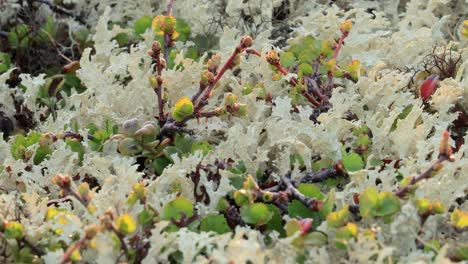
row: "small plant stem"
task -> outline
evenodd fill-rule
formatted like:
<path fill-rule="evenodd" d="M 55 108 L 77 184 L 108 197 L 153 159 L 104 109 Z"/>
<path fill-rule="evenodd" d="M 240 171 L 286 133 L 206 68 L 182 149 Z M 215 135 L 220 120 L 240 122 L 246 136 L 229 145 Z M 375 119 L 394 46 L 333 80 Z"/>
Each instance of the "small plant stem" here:
<path fill-rule="evenodd" d="M 248 54 L 252 54 L 258 56 L 256 57 L 261 57 L 261 53 L 256 50 L 252 49 L 248 49 L 244 51 Z"/>
<path fill-rule="evenodd" d="M 171 40 L 172 36 L 168 34 L 165 33 L 164 36 L 164 53 L 163 55 L 166 62 L 168 61 L 169 51 L 169 50 L 171 46 Z"/>
<path fill-rule="evenodd" d="M 41 249 L 35 245 L 33 244 L 28 240 L 24 237 L 19 240 L 18 241 L 23 243 L 29 247 L 33 253 L 37 255 L 37 256 L 41 256 L 45 254 L 45 252 Z"/>
<path fill-rule="evenodd" d="M 112 224 L 111 227 L 111 231 L 113 231 L 117 236 L 118 237 L 121 244 L 121 248 L 125 253 L 128 257 L 128 247 L 124 239 L 124 235 L 120 232 L 119 232 L 117 228 Z"/>
<path fill-rule="evenodd" d="M 217 110 L 212 110 L 210 111 L 202 112 L 197 115 L 197 117 L 204 118 L 209 118 L 214 117 L 219 115 Z"/>
<path fill-rule="evenodd" d="M 343 33 L 340 38 L 336 47 L 335 48 L 333 56 L 333 60 L 334 59 L 336 60 L 343 43 L 345 38 L 349 35 L 349 32 L 343 32 Z"/>
<path fill-rule="evenodd" d="M 315 106 L 320 106 L 321 104 L 311 95 L 305 90 L 302 90 L 301 93 L 309 102 Z"/>
<path fill-rule="evenodd" d="M 163 84 L 162 75 L 163 66 L 161 62 L 160 53 L 160 49 L 158 50 L 154 50 L 153 48 L 153 52 L 152 56 L 153 60 L 155 63 L 155 75 L 158 87 L 154 88 L 154 92 L 156 93 L 158 102 L 159 118 L 158 117 L 160 125 L 161 124 L 165 122 L 164 104 L 165 104 L 164 100 L 162 96 L 163 87 L 162 84 Z"/>
<path fill-rule="evenodd" d="M 307 77 L 305 78 L 308 84 L 309 92 L 312 92 L 313 95 L 319 98 L 320 98 L 320 100 L 324 102 L 328 102 L 329 98 L 322 93 L 319 88 L 315 78 Z"/>
<path fill-rule="evenodd" d="M 316 106 L 320 106 L 321 104 L 310 94 L 305 90 L 302 90 L 301 93 L 312 105 Z M 288 74 L 287 70 L 286 70 L 282 67 L 281 63 L 278 62 L 276 63 L 271 64 L 276 67 L 281 74 L 285 76 Z M 292 79 L 288 82 L 293 86 L 296 86 L 298 83 L 297 79 L 293 78 L 291 78 Z"/>
<path fill-rule="evenodd" d="M 168 3 L 166 12 L 166 16 L 170 16 L 172 15 L 172 11 L 174 2 L 174 0 L 169 0 Z"/>
<path fill-rule="evenodd" d="M 71 261 L 71 257 L 74 251 L 79 249 L 82 247 L 86 240 L 86 236 L 83 236 L 80 240 L 73 244 L 69 247 L 68 248 L 62 257 L 60 264 L 65 264 L 70 262 Z"/>
<path fill-rule="evenodd" d="M 287 175 L 281 179 L 282 183 L 286 186 L 286 191 L 289 192 L 292 197 L 293 198 L 298 200 L 307 207 L 315 211 L 318 211 L 318 203 L 321 201 L 317 201 L 319 200 L 313 198 L 309 198 L 302 194 L 293 184 L 291 180 Z"/>
<path fill-rule="evenodd" d="M 68 188 L 70 189 L 66 190 L 67 193 L 78 200 L 82 205 L 83 203 L 83 206 L 87 208 L 87 207 L 89 204 L 89 202 L 83 199 L 80 194 L 76 192 L 77 191 L 72 188 Z"/>
<path fill-rule="evenodd" d="M 240 45 L 238 45 L 233 52 L 221 69 L 217 74 L 213 80 L 208 86 L 204 92 L 202 97 L 195 105 L 194 110 L 194 114 L 184 119 L 181 123 L 184 123 L 198 114 L 207 103 L 208 98 L 209 98 L 212 91 L 213 90 L 217 83 L 227 70 L 230 69 L 232 64 L 234 60 L 237 55 L 243 52 L 244 48 Z"/>
<path fill-rule="evenodd" d="M 302 183 L 317 183 L 322 182 L 328 179 L 332 179 L 342 175 L 341 173 L 334 169 L 325 169 L 318 172 L 311 173 L 307 173 L 301 180 Z"/>
<path fill-rule="evenodd" d="M 165 33 L 164 36 L 164 53 L 163 55 L 166 62 L 167 64 L 168 60 L 170 46 L 171 48 L 173 44 L 172 34 L 169 34 Z M 171 16 L 172 14 L 172 10 L 174 2 L 174 0 L 169 0 L 167 7 L 166 16 Z"/>
<path fill-rule="evenodd" d="M 440 169 L 441 164 L 449 159 L 450 158 L 445 155 L 441 155 L 435 163 L 433 164 L 425 171 L 418 176 L 412 179 L 409 184 L 395 191 L 395 195 L 399 197 L 399 198 L 403 198 L 407 195 L 411 188 L 421 181 L 427 179 L 431 177 L 432 172 L 436 171 Z"/>

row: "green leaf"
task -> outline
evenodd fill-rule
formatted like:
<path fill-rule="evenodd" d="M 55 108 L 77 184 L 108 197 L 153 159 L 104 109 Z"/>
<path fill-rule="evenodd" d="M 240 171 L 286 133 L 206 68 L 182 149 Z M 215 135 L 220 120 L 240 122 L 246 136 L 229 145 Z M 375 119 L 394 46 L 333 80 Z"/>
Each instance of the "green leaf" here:
<path fill-rule="evenodd" d="M 396 197 L 393 193 L 387 192 L 383 192 L 379 194 L 379 205 L 375 210 L 374 215 L 377 216 L 387 216 L 392 215 L 400 210 L 400 203 L 398 197 Z"/>
<path fill-rule="evenodd" d="M 17 136 L 14 141 L 11 147 L 11 153 L 13 157 L 17 160 L 19 159 L 23 159 L 31 157 L 32 154 L 26 152 L 28 151 L 25 149 L 39 142 L 40 138 L 41 138 L 41 134 L 37 132 L 30 132 L 26 137 L 22 135 Z"/>
<path fill-rule="evenodd" d="M 405 119 L 409 114 L 412 110 L 413 109 L 413 105 L 411 104 L 407 106 L 402 110 L 402 111 L 397 117 L 394 121 L 391 127 L 390 132 L 395 131 L 398 125 L 398 121 L 401 120 Z"/>
<path fill-rule="evenodd" d="M 163 171 L 168 165 L 172 164 L 172 161 L 166 157 L 164 156 L 156 158 L 152 163 L 152 166 L 154 171 L 157 175 L 161 175 Z"/>
<path fill-rule="evenodd" d="M 468 212 L 457 209 L 456 209 L 451 213 L 450 218 L 451 223 L 455 228 L 462 229 L 467 228 L 468 226 Z"/>
<path fill-rule="evenodd" d="M 300 222 L 296 219 L 292 218 L 294 219 L 290 219 L 285 225 L 285 230 L 287 238 L 288 237 L 292 236 L 297 232 L 298 232 L 302 230 L 302 226 Z"/>
<path fill-rule="evenodd" d="M 82 159 L 83 161 L 84 153 L 85 151 L 83 146 L 80 141 L 76 140 L 78 139 L 67 138 L 65 141 L 67 146 L 74 152 L 78 153 L 78 157 L 81 163 Z"/>
<path fill-rule="evenodd" d="M 134 24 L 134 29 L 135 33 L 139 35 L 145 33 L 146 30 L 151 27 L 152 22 L 152 18 L 149 16 L 143 16 L 135 21 Z"/>
<path fill-rule="evenodd" d="M 39 32 L 38 36 L 38 40 L 44 42 L 48 42 L 52 40 L 55 40 L 57 33 L 57 24 L 52 16 L 48 16 L 46 21 L 42 26 Z"/>
<path fill-rule="evenodd" d="M 457 245 L 453 250 L 453 254 L 456 259 L 462 261 L 468 261 L 468 243 L 464 243 L 464 244 Z"/>
<path fill-rule="evenodd" d="M 125 138 L 119 142 L 118 149 L 119 153 L 123 155 L 135 155 L 141 152 L 142 152 L 143 148 L 140 143 L 136 140 L 132 138 Z"/>
<path fill-rule="evenodd" d="M 130 39 L 128 35 L 125 33 L 123 32 L 118 34 L 112 39 L 116 40 L 119 46 L 119 47 L 123 47 L 128 45 L 130 43 Z"/>
<path fill-rule="evenodd" d="M 303 240 L 304 246 L 311 247 L 320 247 L 324 246 L 328 243 L 328 239 L 326 235 L 324 233 L 320 232 L 311 232 L 306 235 Z"/>
<path fill-rule="evenodd" d="M 147 209 L 145 208 L 139 213 L 138 217 L 138 221 L 140 225 L 144 225 L 149 224 L 152 222 L 155 215 L 155 214 L 154 210 L 150 209 L 151 208 Z"/>
<path fill-rule="evenodd" d="M 191 137 L 185 134 L 177 134 L 175 137 L 174 142 L 174 146 L 178 149 L 183 153 L 190 153 L 192 148 L 193 143 L 194 143 Z"/>
<path fill-rule="evenodd" d="M 359 200 L 360 212 L 361 216 L 365 218 L 372 216 L 372 214 L 373 208 L 377 207 L 379 202 L 378 192 L 375 188 L 369 187 L 359 196 Z"/>
<path fill-rule="evenodd" d="M 209 215 L 208 215 L 201 221 L 200 226 L 200 230 L 206 232 L 211 231 L 215 232 L 219 234 L 223 234 L 231 231 L 231 229 L 227 223 L 226 219 L 225 219 L 224 215 L 217 215 L 211 214 Z"/>
<path fill-rule="evenodd" d="M 312 184 L 304 183 L 302 183 L 298 185 L 298 190 L 307 197 L 310 198 L 315 198 L 321 200 L 323 200 L 325 196 L 321 193 L 319 188 L 316 185 Z"/>
<path fill-rule="evenodd" d="M 324 200 L 324 204 L 323 202 L 322 207 L 320 210 L 321 215 L 324 217 L 326 217 L 333 211 L 335 198 L 335 189 L 333 189 L 329 191 L 325 199 Z"/>
<path fill-rule="evenodd" d="M 297 200 L 293 200 L 288 206 L 288 215 L 293 218 L 312 218 L 315 216 L 314 212 L 299 201 Z"/>
<path fill-rule="evenodd" d="M 267 205 L 270 211 L 273 212 L 273 215 L 271 219 L 267 224 L 266 229 L 269 230 L 274 230 L 280 233 L 281 237 L 285 235 L 285 231 L 282 224 L 282 220 L 281 213 L 278 207 L 277 207 L 273 205 L 269 204 Z"/>
<path fill-rule="evenodd" d="M 347 241 L 352 238 L 356 238 L 358 233 L 358 227 L 356 224 L 352 223 L 348 223 L 347 225 L 340 228 L 336 230 L 336 234 L 335 241 L 337 248 L 342 249 L 346 249 L 347 247 L 348 242 Z"/>
<path fill-rule="evenodd" d="M 192 217 L 194 213 L 194 209 L 191 201 L 186 198 L 180 196 L 175 199 L 164 206 L 163 211 L 162 220 L 172 220 L 170 219 L 180 220 L 184 214 L 186 218 L 188 218 Z"/>
<path fill-rule="evenodd" d="M 25 24 L 20 24 L 11 29 L 11 30 L 8 35 L 8 40 L 11 48 L 14 49 L 22 49 L 26 48 L 29 44 L 29 39 L 28 35 L 29 33 L 29 29 L 27 25 Z"/>
<path fill-rule="evenodd" d="M 272 218 L 274 214 L 266 204 L 262 203 L 253 203 L 253 204 L 242 206 L 240 212 L 241 216 L 244 221 L 244 222 L 258 226 L 264 225 L 268 223 Z"/>
<path fill-rule="evenodd" d="M 6 53 L 0 52 L 0 74 L 7 71 L 11 66 L 11 60 L 10 55 Z"/>
<path fill-rule="evenodd" d="M 350 215 L 349 210 L 349 206 L 345 205 L 341 210 L 330 213 L 327 217 L 326 220 L 329 227 L 336 228 L 343 226 L 349 221 Z"/>
<path fill-rule="evenodd" d="M 303 63 L 299 65 L 298 69 L 298 73 L 304 75 L 309 75 L 313 73 L 313 69 L 311 65 L 307 63 Z"/>
<path fill-rule="evenodd" d="M 296 163 L 298 164 L 300 169 L 305 167 L 305 163 L 303 159 L 300 155 L 296 153 L 297 154 L 292 154 L 290 157 L 290 166 L 293 170 Z"/>
<path fill-rule="evenodd" d="M 136 224 L 133 218 L 130 214 L 122 214 L 115 220 L 115 224 L 118 231 L 124 235 L 128 235 L 136 231 Z"/>
<path fill-rule="evenodd" d="M 203 155 L 204 156 L 205 156 L 213 149 L 211 145 L 211 144 L 206 141 L 197 141 L 192 144 L 191 153 L 195 153 L 197 151 L 201 151 Z"/>
<path fill-rule="evenodd" d="M 230 172 L 236 174 L 241 175 L 247 172 L 247 169 L 244 162 L 241 160 L 239 160 L 235 166 L 236 167 L 232 167 L 234 168 L 229 169 Z"/>
<path fill-rule="evenodd" d="M 359 200 L 360 210 L 361 216 L 365 218 L 374 217 L 386 217 L 391 216 L 395 213 L 400 209 L 399 199 L 393 194 L 389 192 L 378 193 L 376 189 L 372 187 L 369 187 L 361 194 Z"/>
<path fill-rule="evenodd" d="M 286 68 L 293 68 L 296 64 L 296 59 L 293 53 L 291 52 L 285 52 L 280 55 L 280 57 L 281 65 Z"/>
<path fill-rule="evenodd" d="M 359 155 L 355 153 L 351 153 L 346 155 L 345 155 L 342 160 L 345 168 L 348 172 L 353 172 L 361 170 L 364 168 L 364 164 L 363 160 L 360 155 Z"/>
<path fill-rule="evenodd" d="M 182 157 L 183 153 L 181 150 L 176 147 L 172 146 L 168 146 L 164 148 L 163 152 L 166 158 L 170 159 L 173 163 L 174 162 L 171 156 L 175 154 L 180 158 Z"/>
<path fill-rule="evenodd" d="M 178 38 L 176 39 L 179 41 L 186 42 L 190 36 L 191 33 L 191 29 L 189 24 L 184 20 L 180 18 L 177 18 L 176 23 L 176 29 L 174 30 L 180 34 Z"/>
<path fill-rule="evenodd" d="M 44 160 L 49 157 L 50 154 L 52 154 L 52 149 L 48 146 L 41 146 L 36 149 L 36 150 L 33 161 L 35 165 L 37 165 L 41 163 Z"/>
<path fill-rule="evenodd" d="M 23 226 L 21 223 L 14 221 L 9 221 L 5 223 L 1 223 L 3 224 L 3 234 L 6 238 L 11 239 L 21 239 L 23 236 L 24 231 L 23 230 Z"/>

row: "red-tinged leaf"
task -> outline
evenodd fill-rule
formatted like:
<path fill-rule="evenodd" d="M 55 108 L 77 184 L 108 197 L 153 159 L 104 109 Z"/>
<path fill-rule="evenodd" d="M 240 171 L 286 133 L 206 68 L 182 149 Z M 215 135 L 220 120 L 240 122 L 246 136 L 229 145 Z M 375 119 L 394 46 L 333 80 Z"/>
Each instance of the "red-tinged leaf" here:
<path fill-rule="evenodd" d="M 435 92 L 438 83 L 439 77 L 438 75 L 431 75 L 423 82 L 421 86 L 420 91 L 421 96 L 424 101 L 427 101 L 431 95 Z"/>
<path fill-rule="evenodd" d="M 307 218 L 300 220 L 301 228 L 301 235 L 304 236 L 305 236 L 312 226 L 313 219 Z"/>

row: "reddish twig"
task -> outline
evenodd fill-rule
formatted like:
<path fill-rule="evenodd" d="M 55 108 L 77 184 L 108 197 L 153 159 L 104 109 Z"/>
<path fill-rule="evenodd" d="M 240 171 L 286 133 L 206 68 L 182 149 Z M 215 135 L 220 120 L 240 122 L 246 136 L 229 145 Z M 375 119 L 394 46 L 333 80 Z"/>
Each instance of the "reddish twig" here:
<path fill-rule="evenodd" d="M 411 188 L 421 181 L 430 178 L 432 173 L 435 171 L 439 170 L 441 168 L 441 164 L 446 161 L 450 158 L 444 155 L 441 155 L 435 163 L 433 164 L 426 170 L 418 176 L 417 177 L 413 177 L 410 182 L 405 186 L 395 191 L 395 195 L 399 197 L 400 198 L 405 198 L 408 193 L 411 189 Z"/>
<path fill-rule="evenodd" d="M 209 97 L 211 96 L 212 91 L 218 82 L 227 70 L 232 68 L 235 58 L 245 50 L 252 45 L 252 39 L 249 37 L 244 37 L 239 45 L 235 49 L 221 69 L 216 75 L 213 80 L 209 83 L 208 87 L 202 92 L 203 95 L 201 99 L 195 104 L 194 108 L 193 115 L 187 117 L 180 123 L 184 123 L 195 116 L 197 116 L 206 104 L 207 105 Z"/>
<path fill-rule="evenodd" d="M 71 257 L 74 251 L 80 249 L 81 247 L 85 242 L 87 238 L 86 236 L 83 236 L 80 240 L 73 244 L 69 247 L 68 248 L 62 257 L 60 261 L 60 264 L 65 264 L 70 262 L 71 261 Z"/>

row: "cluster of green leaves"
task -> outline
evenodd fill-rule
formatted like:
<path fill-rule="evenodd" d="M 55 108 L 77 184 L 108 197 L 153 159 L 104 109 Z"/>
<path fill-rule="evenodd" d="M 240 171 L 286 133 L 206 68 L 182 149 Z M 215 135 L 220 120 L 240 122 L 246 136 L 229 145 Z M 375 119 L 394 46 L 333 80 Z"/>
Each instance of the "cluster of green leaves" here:
<path fill-rule="evenodd" d="M 335 58 L 333 58 L 334 52 L 334 43 L 331 41 L 317 39 L 311 36 L 306 36 L 301 38 L 296 39 L 288 49 L 279 54 L 280 63 L 287 71 L 297 73 L 299 80 L 297 87 L 295 89 L 291 89 L 290 94 L 293 104 L 303 103 L 305 99 L 301 94 L 302 89 L 306 88 L 302 85 L 304 77 L 312 77 L 317 78 L 317 85 L 325 83 L 330 76 L 337 78 L 346 78 L 357 81 L 359 75 L 360 65 L 360 61 L 354 60 L 343 66 L 338 64 Z M 282 74 L 275 66 L 271 66 L 272 70 L 276 72 L 273 77 L 274 80 L 280 80 Z"/>
<path fill-rule="evenodd" d="M 119 138 L 121 139 L 118 146 L 119 153 L 123 155 L 133 155 L 145 157 L 153 170 L 159 176 L 167 166 L 173 162 L 173 155 L 176 155 L 180 158 L 196 152 L 200 150 L 204 156 L 213 148 L 207 141 L 194 141 L 189 135 L 183 134 L 177 134 L 172 141 L 168 138 L 162 138 L 160 135 L 160 126 L 154 122 L 147 122 L 142 125 L 135 119 L 131 119 L 124 123 L 119 134 L 115 135 L 115 138 Z M 104 138 L 110 134 L 108 133 L 101 132 L 103 134 L 98 138 Z"/>
<path fill-rule="evenodd" d="M 50 15 L 42 24 L 38 25 L 30 25 L 22 23 L 17 24 L 9 30 L 8 39 L 9 47 L 12 49 L 20 52 L 32 45 L 37 44 L 46 44 L 58 37 L 59 29 L 65 25 L 57 21 Z M 93 44 L 88 40 L 88 38 L 90 33 L 89 30 L 84 27 L 79 27 L 71 34 L 74 40 L 80 47 L 82 49 Z"/>
<path fill-rule="evenodd" d="M 57 136 L 53 135 L 49 133 L 42 134 L 34 131 L 26 135 L 17 135 L 13 141 L 10 150 L 13 158 L 23 160 L 27 162 L 31 160 L 31 157 L 34 165 L 38 165 L 43 161 L 50 158 L 50 156 L 55 149 L 54 142 L 57 141 Z M 67 147 L 69 147 L 72 151 L 77 153 L 80 162 L 82 162 L 85 151 L 83 144 L 79 140 L 75 138 L 64 138 Z"/>
<path fill-rule="evenodd" d="M 147 30 L 151 30 L 153 18 L 149 16 L 143 16 L 136 20 L 135 21 L 131 29 L 132 33 L 125 33 L 123 32 L 118 34 L 115 39 L 121 47 L 127 46 L 142 40 L 144 34 Z M 175 25 L 175 30 L 178 34 L 177 41 L 184 43 L 188 41 L 196 41 L 191 35 L 191 29 L 188 23 L 182 19 L 178 18 Z M 195 60 L 199 59 L 202 54 L 202 52 L 198 45 L 192 46 L 185 49 L 184 54 L 186 58 L 191 58 Z M 170 52 L 168 58 L 167 65 L 168 69 L 173 69 L 175 66 L 174 60 L 181 51 L 173 48 Z M 156 35 L 155 40 L 159 41 L 160 43 L 164 43 L 164 37 L 161 35 Z M 164 44 L 162 48 L 164 49 Z"/>
<path fill-rule="evenodd" d="M 4 73 L 5 72 L 9 69 L 10 69 L 12 65 L 11 62 L 11 58 L 9 54 L 8 53 L 0 52 L 0 74 Z"/>
<path fill-rule="evenodd" d="M 73 90 L 79 93 L 85 92 L 86 88 L 82 83 L 80 79 L 76 75 L 76 69 L 80 66 L 77 64 L 73 70 L 69 72 L 61 74 L 56 74 L 46 78 L 44 85 L 41 86 L 37 93 L 37 104 L 40 106 L 47 106 L 55 121 L 57 117 L 57 110 L 61 107 L 65 105 L 65 101 L 61 99 L 63 97 L 59 94 L 63 91 L 66 95 L 70 96 Z M 27 89 L 27 86 L 22 88 Z"/>

